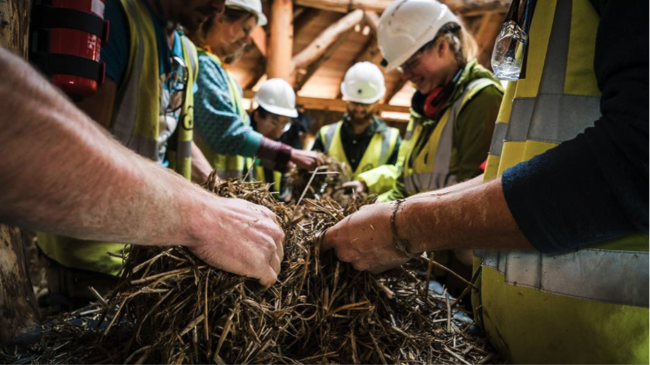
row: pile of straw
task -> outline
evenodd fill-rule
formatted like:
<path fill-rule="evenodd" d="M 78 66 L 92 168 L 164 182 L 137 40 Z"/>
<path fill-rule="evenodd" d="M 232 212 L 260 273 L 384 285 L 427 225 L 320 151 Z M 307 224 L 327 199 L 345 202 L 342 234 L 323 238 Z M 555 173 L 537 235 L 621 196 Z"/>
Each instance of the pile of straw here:
<path fill-rule="evenodd" d="M 343 202 L 345 207 L 348 203 L 348 197 L 344 196 L 344 192 L 339 189 L 342 184 L 350 180 L 350 170 L 348 166 L 328 156 L 323 155 L 319 153 L 325 163 L 312 171 L 296 168 L 292 169 L 288 181 L 292 194 L 292 201 L 299 202 L 301 198 L 309 198 L 316 199 L 327 196 L 339 202 Z"/>
<path fill-rule="evenodd" d="M 275 213 L 286 234 L 285 256 L 278 282 L 266 291 L 260 291 L 254 282 L 222 271 L 204 264 L 182 247 L 133 247 L 125 263 L 122 280 L 111 298 L 98 298 L 97 307 L 70 315 L 74 317 L 92 316 L 104 325 L 98 329 L 94 324 L 74 328 L 61 319 L 32 351 L 29 362 L 67 363 L 285 363 L 289 364 L 312 363 L 484 363 L 493 359 L 493 353 L 483 339 L 469 333 L 469 324 L 453 320 L 452 313 L 457 303 L 447 297 L 431 296 L 425 283 L 404 267 L 377 276 L 356 271 L 350 265 L 338 261 L 333 252 L 319 253 L 319 238 L 326 229 L 358 209 L 364 202 L 356 200 L 344 208 L 331 199 L 303 199 L 300 208 L 277 202 L 268 191 L 268 186 L 230 181 L 216 184 L 213 175 L 205 187 L 220 196 L 242 198 L 268 207 Z"/>

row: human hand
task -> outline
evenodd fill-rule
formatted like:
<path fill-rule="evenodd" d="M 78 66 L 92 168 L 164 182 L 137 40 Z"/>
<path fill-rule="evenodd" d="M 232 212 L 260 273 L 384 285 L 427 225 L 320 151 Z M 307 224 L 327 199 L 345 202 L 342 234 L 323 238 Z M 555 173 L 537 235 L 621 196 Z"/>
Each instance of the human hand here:
<path fill-rule="evenodd" d="M 395 247 L 390 222 L 394 203 L 384 203 L 364 206 L 357 212 L 327 230 L 323 238 L 321 250 L 335 249 L 338 258 L 342 261 L 351 263 L 356 270 L 369 271 L 376 274 L 401 265 L 409 261 L 410 257 L 399 251 Z"/>
<path fill-rule="evenodd" d="M 191 252 L 208 264 L 232 273 L 256 279 L 265 287 L 271 286 L 277 279 L 283 257 L 283 243 L 285 235 L 278 224 L 274 214 L 268 208 L 238 199 L 215 198 L 214 204 L 215 210 L 213 215 L 204 211 L 192 225 L 194 231 L 189 234 L 197 238 L 194 244 L 188 245 Z"/>
<path fill-rule="evenodd" d="M 317 167 L 321 165 L 325 162 L 325 156 L 314 151 L 308 151 L 297 149 L 293 149 L 290 160 L 292 162 L 299 168 L 306 169 L 312 169 Z"/>
<path fill-rule="evenodd" d="M 367 185 L 364 182 L 355 180 L 356 181 L 350 181 L 345 183 L 340 186 L 344 189 L 352 189 L 355 194 L 364 193 L 368 191 Z"/>

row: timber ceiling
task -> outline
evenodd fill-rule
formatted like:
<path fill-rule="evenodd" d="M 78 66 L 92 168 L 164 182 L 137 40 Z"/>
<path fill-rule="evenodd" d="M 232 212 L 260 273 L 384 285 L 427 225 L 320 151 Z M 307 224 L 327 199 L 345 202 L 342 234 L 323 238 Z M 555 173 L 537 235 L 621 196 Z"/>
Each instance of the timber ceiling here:
<path fill-rule="evenodd" d="M 369 61 L 378 65 L 381 60 L 375 33 L 378 17 L 391 1 L 387 0 L 293 0 L 293 61 L 285 66 L 290 69 L 291 82 L 297 92 L 299 106 L 310 111 L 330 111 L 341 112 L 345 104 L 341 101 L 340 84 L 348 68 L 358 61 Z M 479 62 L 488 67 L 491 50 L 509 6 L 509 0 L 442 0 L 463 20 L 468 30 L 474 35 L 479 47 Z M 247 49 L 243 57 L 229 68 L 245 90 L 245 97 L 250 98 L 261 82 L 266 79 L 267 47 L 270 29 L 269 25 L 255 30 L 253 42 Z M 387 93 L 381 103 L 382 116 L 386 119 L 397 121 L 406 119 L 411 96 L 415 90 L 396 71 L 385 74 Z M 271 14 L 271 0 L 263 0 L 265 14 Z"/>

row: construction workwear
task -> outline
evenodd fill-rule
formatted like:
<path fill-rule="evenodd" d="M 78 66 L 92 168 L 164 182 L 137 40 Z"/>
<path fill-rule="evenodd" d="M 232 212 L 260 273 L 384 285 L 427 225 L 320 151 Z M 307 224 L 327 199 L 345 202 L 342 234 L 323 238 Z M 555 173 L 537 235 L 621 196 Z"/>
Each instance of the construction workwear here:
<path fill-rule="evenodd" d="M 238 155 L 225 155 L 215 153 L 197 134 L 196 144 L 210 163 L 217 171 L 217 175 L 222 179 L 228 179 L 241 177 L 245 166 L 245 157 Z M 250 125 L 250 120 L 243 103 L 242 95 L 232 74 L 226 70 L 224 70 L 228 78 L 228 88 L 229 98 L 233 106 L 233 109 L 237 111 L 245 125 Z M 207 55 L 219 65 L 222 66 L 222 62 L 217 55 L 200 48 L 197 52 L 201 55 Z"/>
<path fill-rule="evenodd" d="M 294 118 L 298 117 L 298 112 L 295 107 L 296 101 L 295 92 L 288 82 L 280 78 L 275 78 L 264 81 L 258 90 L 253 100 L 261 106 L 265 110 L 273 114 Z"/>
<path fill-rule="evenodd" d="M 649 350 L 648 317 L 649 312 L 648 235 L 635 234 L 619 239 L 611 240 L 570 251 L 550 255 L 534 251 L 475 251 L 475 270 L 480 270 L 480 295 L 474 297 L 477 318 L 481 319 L 491 342 L 514 363 L 647 363 Z M 510 83 L 498 118 L 485 172 L 486 181 L 492 180 L 514 165 L 528 160 L 576 137 L 600 118 L 600 94 L 594 71 L 594 56 L 599 17 L 588 0 L 550 0 L 537 2 L 531 26 L 525 79 Z M 558 209 L 570 209 L 570 203 L 558 201 Z"/>
<path fill-rule="evenodd" d="M 126 147 L 143 156 L 155 161 L 159 160 L 162 117 L 166 122 L 171 118 L 160 114 L 161 92 L 158 52 L 155 29 L 148 9 L 142 1 L 132 0 L 121 0 L 128 22 L 130 36 L 127 71 L 117 96 L 110 132 Z M 127 246 L 120 243 L 112 243 L 92 242 L 38 233 L 38 245 L 45 255 L 65 267 L 113 275 L 117 275 L 122 265 L 121 255 Z M 180 113 L 179 126 L 175 128 L 174 134 L 168 140 L 167 157 L 172 168 L 187 179 L 191 179 L 191 154 L 193 134 L 193 87 L 198 71 L 197 55 L 194 45 L 186 38 L 182 36 L 183 62 L 187 68 L 183 77 L 184 98 L 179 101 Z"/>
<path fill-rule="evenodd" d="M 434 39 L 441 27 L 450 22 L 461 24 L 460 20 L 451 12 L 447 6 L 434 0 L 395 0 L 382 14 L 379 21 L 377 33 L 379 48 L 384 58 L 388 63 L 385 72 L 389 72 L 400 66 L 425 45 Z"/>
<path fill-rule="evenodd" d="M 347 101 L 363 104 L 373 104 L 379 101 L 384 95 L 386 90 L 383 73 L 377 66 L 370 62 L 358 62 L 350 68 L 346 73 L 340 87 L 343 99 Z"/>
<path fill-rule="evenodd" d="M 382 122 L 382 127 L 377 129 L 372 138 L 361 159 L 358 163 L 354 171 L 350 171 L 352 179 L 356 179 L 357 175 L 363 172 L 371 170 L 379 166 L 387 164 L 389 159 L 394 154 L 399 136 L 399 129 L 386 127 Z M 344 122 L 340 122 L 322 127 L 319 133 L 324 149 L 324 153 L 349 167 L 352 167 L 345 152 L 341 137 L 341 132 Z"/>
<path fill-rule="evenodd" d="M 256 18 L 258 26 L 263 26 L 267 24 L 267 19 L 262 10 L 262 5 L 260 0 L 226 0 L 225 6 L 231 8 L 238 8 L 249 12 L 253 14 Z"/>
<path fill-rule="evenodd" d="M 261 163 L 259 159 L 247 158 L 245 160 L 245 169 L 244 173 L 247 174 L 247 180 L 265 183 L 272 183 L 271 191 L 277 193 L 282 193 L 282 182 L 283 174 L 278 171 L 272 171 L 273 178 L 271 182 L 266 178 L 266 174 L 265 167 Z"/>
<path fill-rule="evenodd" d="M 385 202 L 403 198 L 413 194 L 433 190 L 474 177 L 480 173 L 479 167 L 489 146 L 489 139 L 492 134 L 494 124 L 488 114 L 495 117 L 501 101 L 502 91 L 501 85 L 488 71 L 472 60 L 462 71 L 448 101 L 443 104 L 435 117 L 424 117 L 424 108 L 415 102 L 418 98 L 423 103 L 426 96 L 414 97 L 411 109 L 411 117 L 403 140 L 399 150 L 397 169 L 384 167 L 359 174 L 359 180 L 366 184 L 370 192 L 381 194 L 377 201 Z M 385 188 L 390 185 L 390 189 Z"/>
<path fill-rule="evenodd" d="M 487 87 L 492 86 L 499 88 L 500 84 L 489 78 L 480 78 L 469 83 L 461 96 L 454 101 L 451 107 L 447 108 L 432 133 L 426 136 L 422 135 L 425 129 L 424 123 L 428 119 L 412 112 L 405 140 L 409 138 L 416 142 L 409 153 L 405 155 L 403 173 L 404 185 L 409 196 L 422 192 L 436 190 L 459 182 L 454 174 L 449 174 L 450 162 L 453 150 L 453 137 L 456 119 L 465 105 L 478 93 Z M 414 149 L 420 144 L 424 137 L 427 142 L 418 150 Z"/>

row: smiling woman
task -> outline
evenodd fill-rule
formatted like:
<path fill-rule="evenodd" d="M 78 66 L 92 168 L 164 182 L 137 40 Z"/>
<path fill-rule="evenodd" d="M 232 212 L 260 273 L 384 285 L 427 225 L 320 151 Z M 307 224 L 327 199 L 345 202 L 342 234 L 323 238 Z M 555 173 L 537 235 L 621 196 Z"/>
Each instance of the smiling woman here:
<path fill-rule="evenodd" d="M 256 156 L 268 167 L 275 171 L 286 172 L 291 162 L 303 168 L 315 167 L 318 163 L 317 155 L 309 152 L 295 150 L 256 131 L 251 126 L 251 122 L 244 106 L 241 88 L 231 74 L 225 69 L 224 64 L 231 64 L 241 57 L 246 47 L 251 41 L 251 33 L 255 27 L 267 24 L 260 0 L 227 0 L 224 13 L 208 19 L 197 31 L 190 35 L 194 42 L 200 46 L 198 88 L 195 94 L 195 134 L 198 146 L 221 178 L 230 178 L 241 177 L 247 169 L 245 165 L 245 158 Z"/>
<path fill-rule="evenodd" d="M 461 22 L 445 5 L 429 0 L 398 0 L 385 10 L 380 19 L 378 30 L 378 42 L 388 72 L 397 68 L 417 89 L 411 100 L 412 113 L 405 138 L 400 148 L 398 161 L 403 161 L 402 175 L 392 184 L 392 190 L 382 191 L 372 184 L 382 180 L 382 186 L 386 187 L 385 181 L 392 178 L 379 168 L 360 174 L 358 178 L 371 192 L 380 193 L 379 201 L 390 201 L 422 192 L 434 190 L 472 178 L 481 173 L 480 166 L 486 158 L 503 92 L 501 85 L 488 70 L 479 65 L 475 59 L 476 44 L 463 27 Z"/>

